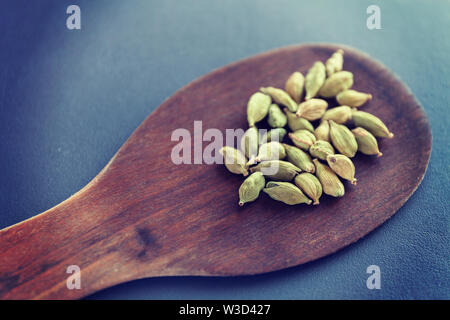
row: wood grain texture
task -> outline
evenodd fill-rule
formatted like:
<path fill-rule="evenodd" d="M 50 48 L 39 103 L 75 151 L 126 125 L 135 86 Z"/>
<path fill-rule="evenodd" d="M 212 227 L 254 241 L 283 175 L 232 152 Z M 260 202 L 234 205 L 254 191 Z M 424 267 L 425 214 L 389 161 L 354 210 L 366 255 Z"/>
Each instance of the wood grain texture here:
<path fill-rule="evenodd" d="M 115 284 L 143 277 L 175 275 L 237 275 L 262 273 L 298 265 L 330 254 L 361 238 L 388 219 L 406 202 L 422 180 L 431 153 L 431 131 L 423 110 L 410 91 L 391 72 L 368 56 L 352 48 L 345 47 L 345 69 L 355 73 L 355 89 L 371 93 L 374 97 L 362 110 L 370 112 L 381 118 L 395 135 L 395 139 L 381 140 L 380 147 L 384 157 L 378 158 L 358 154 L 355 160 L 358 182 L 357 187 L 345 182 L 346 195 L 339 199 L 323 196 L 319 206 L 288 206 L 274 201 L 264 194 L 254 203 L 239 207 L 237 190 L 243 178 L 228 172 L 223 165 L 188 164 L 174 165 L 171 161 L 171 150 L 178 142 L 171 142 L 171 132 L 178 128 L 185 128 L 192 132 L 194 120 L 202 120 L 203 130 L 217 128 L 224 132 L 228 128 L 246 128 L 246 104 L 249 96 L 263 86 L 283 87 L 288 76 L 297 69 L 305 74 L 315 60 L 325 61 L 339 46 L 314 44 L 283 48 L 255 56 L 219 69 L 194 81 L 174 94 L 144 121 L 96 178 L 77 194 L 55 207 L 26 221 L 0 231 L 0 297 L 4 299 L 68 299 L 79 298 Z M 81 267 L 81 290 L 68 290 L 66 286 L 66 267 L 73 264 Z"/>

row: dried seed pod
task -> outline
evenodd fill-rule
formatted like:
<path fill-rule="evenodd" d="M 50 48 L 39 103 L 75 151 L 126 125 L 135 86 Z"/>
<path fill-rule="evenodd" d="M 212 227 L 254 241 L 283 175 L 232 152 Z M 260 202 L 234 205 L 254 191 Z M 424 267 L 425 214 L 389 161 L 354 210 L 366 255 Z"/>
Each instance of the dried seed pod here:
<path fill-rule="evenodd" d="M 295 113 L 290 112 L 286 107 L 284 111 L 287 117 L 287 120 L 288 126 L 291 131 L 295 131 L 304 129 L 310 131 L 310 132 L 314 132 L 314 128 L 312 124 L 307 120 L 303 118 L 298 118 Z"/>
<path fill-rule="evenodd" d="M 315 171 L 315 167 L 312 161 L 310 156 L 305 152 L 297 147 L 286 144 L 283 144 L 284 147 L 286 152 L 287 158 L 287 160 L 302 170 L 307 172 L 314 173 Z"/>
<path fill-rule="evenodd" d="M 342 154 L 346 155 L 348 157 L 354 157 L 357 151 L 358 147 L 355 137 L 351 131 L 345 126 L 340 124 L 335 123 L 333 120 L 330 120 L 330 137 L 331 141 L 336 149 Z"/>
<path fill-rule="evenodd" d="M 313 161 L 316 167 L 316 174 L 322 186 L 324 193 L 334 197 L 340 197 L 344 196 L 345 192 L 344 186 L 338 177 L 331 168 L 326 165 L 321 163 L 318 159 L 314 159 Z"/>
<path fill-rule="evenodd" d="M 249 159 L 250 159 L 249 162 L 252 163 L 257 155 L 258 154 L 259 138 L 259 133 L 257 128 L 255 127 L 250 127 L 244 134 L 241 139 L 241 149 L 245 156 Z"/>
<path fill-rule="evenodd" d="M 356 185 L 357 180 L 355 177 L 355 167 L 353 163 L 349 158 L 344 155 L 340 154 L 333 155 L 328 155 L 326 160 L 330 168 L 337 174 L 344 179 L 349 180 L 352 184 Z"/>
<path fill-rule="evenodd" d="M 268 118 L 267 121 L 269 125 L 273 128 L 281 128 L 285 126 L 287 122 L 287 118 L 286 116 L 281 110 L 278 105 L 274 104 L 272 104 L 269 108 Z"/>
<path fill-rule="evenodd" d="M 310 198 L 314 201 L 312 205 L 318 205 L 319 203 L 319 198 L 321 197 L 323 190 L 322 191 L 322 186 L 320 182 L 316 176 L 310 173 L 306 172 L 300 174 L 296 176 L 294 181 L 297 186 Z"/>
<path fill-rule="evenodd" d="M 278 160 L 283 159 L 286 157 L 286 153 L 284 148 L 282 144 L 276 141 L 273 141 L 263 144 L 259 147 L 259 152 L 257 157 L 256 158 L 256 162 L 266 161 L 271 160 Z"/>
<path fill-rule="evenodd" d="M 339 93 L 350 88 L 353 84 L 353 74 L 348 71 L 339 71 L 339 72 L 332 74 L 324 83 L 319 92 L 320 96 L 328 98 L 335 97 Z"/>
<path fill-rule="evenodd" d="M 326 71 L 325 66 L 322 62 L 318 61 L 313 64 L 313 66 L 309 70 L 305 78 L 305 90 L 306 94 L 305 96 L 305 100 L 308 100 L 316 96 L 324 83 L 326 78 Z"/>
<path fill-rule="evenodd" d="M 261 144 L 273 141 L 276 141 L 281 142 L 284 138 L 287 133 L 286 129 L 282 128 L 275 128 L 266 132 L 261 138 Z"/>
<path fill-rule="evenodd" d="M 342 124 L 347 123 L 352 117 L 352 111 L 350 107 L 348 106 L 340 106 L 330 109 L 328 109 L 324 114 L 322 118 L 322 121 L 328 120 L 332 120 L 337 123 Z"/>
<path fill-rule="evenodd" d="M 345 90 L 337 94 L 336 98 L 337 102 L 341 105 L 344 105 L 352 107 L 359 107 L 361 106 L 368 101 L 372 99 L 372 95 L 354 90 L 348 89 L 350 90 Z"/>
<path fill-rule="evenodd" d="M 310 204 L 313 202 L 308 198 L 307 198 L 299 188 L 293 184 L 288 182 L 281 182 L 269 181 L 263 191 L 269 195 L 273 199 L 284 203 L 290 205 L 300 204 L 303 203 Z"/>
<path fill-rule="evenodd" d="M 356 139 L 358 146 L 358 151 L 359 151 L 364 154 L 369 155 L 377 155 L 378 157 L 382 156 L 382 154 L 379 150 L 377 141 L 375 137 L 368 131 L 363 128 L 359 127 L 356 128 L 351 131 L 354 135 Z"/>
<path fill-rule="evenodd" d="M 247 159 L 246 158 L 240 151 L 231 147 L 225 146 L 219 150 L 219 152 L 224 158 L 224 163 L 227 169 L 231 172 L 237 174 L 242 174 L 247 177 L 248 173 L 246 166 Z"/>
<path fill-rule="evenodd" d="M 271 99 L 269 95 L 264 94 L 259 91 L 251 96 L 248 102 L 247 107 L 247 116 L 248 122 L 250 127 L 252 127 L 258 122 L 265 118 L 269 110 L 271 103 Z"/>
<path fill-rule="evenodd" d="M 352 110 L 352 119 L 356 127 L 363 127 L 377 137 L 389 138 L 393 138 L 394 134 L 390 132 L 384 123 L 377 117 L 369 113 L 362 111 Z"/>
<path fill-rule="evenodd" d="M 310 148 L 309 151 L 312 157 L 318 158 L 322 160 L 326 161 L 328 155 L 333 154 L 334 154 L 334 149 L 330 143 L 326 141 L 321 140 L 317 140 Z"/>
<path fill-rule="evenodd" d="M 319 126 L 315 129 L 314 134 L 317 140 L 320 140 L 330 142 L 329 134 L 330 128 L 329 130 L 329 125 L 328 121 L 322 121 Z"/>
<path fill-rule="evenodd" d="M 301 117 L 306 119 L 310 121 L 313 121 L 321 118 L 324 114 L 329 104 L 325 101 L 326 100 L 313 98 L 313 99 L 308 100 L 300 104 L 299 105 L 298 110 L 296 114 L 297 117 Z"/>
<path fill-rule="evenodd" d="M 263 93 L 271 96 L 271 97 L 276 104 L 280 104 L 285 106 L 292 112 L 296 112 L 298 107 L 298 104 L 290 97 L 288 93 L 281 89 L 272 87 L 263 87 L 259 90 Z"/>
<path fill-rule="evenodd" d="M 287 181 L 291 181 L 297 174 L 301 172 L 301 169 L 289 162 L 281 160 L 272 160 L 268 161 L 264 161 L 255 166 L 250 168 L 250 172 L 262 172 L 263 175 L 268 177 L 273 180 Z"/>
<path fill-rule="evenodd" d="M 288 79 L 286 82 L 285 86 L 285 90 L 297 104 L 300 103 L 302 98 L 304 86 L 304 76 L 299 72 L 294 72 Z"/>
<path fill-rule="evenodd" d="M 310 147 L 316 140 L 314 134 L 307 130 L 298 130 L 288 134 L 289 137 L 296 146 L 306 151 L 308 151 Z"/>
<path fill-rule="evenodd" d="M 344 51 L 342 49 L 338 49 L 337 51 L 333 53 L 329 59 L 327 60 L 325 64 L 327 75 L 329 77 L 333 74 L 342 70 L 343 66 L 343 55 Z"/>
<path fill-rule="evenodd" d="M 260 191 L 264 188 L 265 184 L 265 178 L 261 172 L 255 172 L 248 176 L 241 185 L 239 189 L 239 205 L 242 206 L 246 203 L 254 201 L 259 197 Z"/>

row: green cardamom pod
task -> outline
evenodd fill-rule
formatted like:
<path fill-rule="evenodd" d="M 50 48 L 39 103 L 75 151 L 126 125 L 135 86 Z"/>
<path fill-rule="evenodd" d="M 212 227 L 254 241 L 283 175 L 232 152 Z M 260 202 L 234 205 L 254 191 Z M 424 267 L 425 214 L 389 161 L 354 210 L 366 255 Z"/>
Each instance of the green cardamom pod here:
<path fill-rule="evenodd" d="M 320 182 L 317 177 L 310 173 L 306 172 L 300 174 L 296 176 L 294 181 L 297 186 L 310 198 L 314 201 L 312 205 L 318 205 L 319 203 L 319 198 L 321 197 L 323 190 L 322 191 L 322 186 Z"/>
<path fill-rule="evenodd" d="M 372 95 L 354 90 L 348 89 L 350 90 L 345 90 L 337 94 L 336 98 L 337 102 L 341 105 L 344 105 L 352 107 L 359 107 L 361 106 L 368 101 L 372 99 Z"/>
<path fill-rule="evenodd" d="M 288 93 L 281 89 L 272 87 L 263 87 L 259 89 L 261 92 L 266 94 L 270 96 L 276 104 L 280 104 L 285 106 L 292 112 L 296 112 L 298 107 L 298 104 L 290 97 Z"/>
<path fill-rule="evenodd" d="M 305 152 L 297 147 L 286 144 L 283 144 L 284 147 L 286 152 L 287 158 L 287 160 L 302 170 L 307 172 L 314 173 L 315 171 L 315 167 L 312 161 L 310 156 Z"/>
<path fill-rule="evenodd" d="M 289 137 L 296 146 L 306 151 L 308 151 L 310 147 L 316 140 L 314 134 L 307 130 L 301 129 L 303 130 L 298 130 L 288 134 Z"/>
<path fill-rule="evenodd" d="M 280 160 L 285 158 L 286 157 L 286 153 L 283 145 L 279 142 L 275 141 L 270 141 L 272 142 L 265 143 L 261 145 L 260 144 L 258 156 L 256 158 L 256 162 L 266 161 L 271 160 Z"/>
<path fill-rule="evenodd" d="M 330 142 L 329 133 L 330 130 L 328 121 L 322 121 L 319 126 L 315 129 L 314 134 L 317 140 L 320 140 Z"/>
<path fill-rule="evenodd" d="M 334 146 L 340 153 L 345 155 L 350 158 L 354 157 L 357 151 L 358 147 L 355 137 L 351 131 L 345 126 L 340 124 L 335 123 L 333 120 L 329 120 L 330 126 L 330 139 Z"/>
<path fill-rule="evenodd" d="M 281 128 L 285 126 L 287 122 L 287 118 L 285 114 L 282 112 L 278 105 L 274 104 L 272 104 L 269 108 L 268 119 L 267 121 L 269 125 L 273 128 Z"/>
<path fill-rule="evenodd" d="M 328 155 L 326 160 L 330 168 L 338 175 L 344 179 L 349 180 L 352 184 L 356 185 L 357 180 L 355 177 L 355 167 L 353 163 L 349 158 L 344 155 L 340 154 L 333 155 Z"/>
<path fill-rule="evenodd" d="M 261 172 L 255 172 L 248 177 L 247 177 L 241 185 L 239 189 L 239 206 L 242 206 L 246 203 L 254 201 L 258 198 L 261 190 L 264 189 L 265 183 L 265 178 Z"/>
<path fill-rule="evenodd" d="M 359 151 L 364 154 L 369 155 L 377 155 L 378 157 L 382 156 L 382 154 L 379 150 L 378 144 L 376 138 L 368 131 L 363 128 L 359 127 L 356 128 L 351 131 L 354 135 L 356 139 L 358 146 L 358 151 Z"/>
<path fill-rule="evenodd" d="M 352 119 L 356 127 L 363 127 L 377 137 L 389 138 L 393 138 L 394 134 L 390 132 L 384 123 L 377 117 L 369 113 L 362 111 L 352 110 Z"/>
<path fill-rule="evenodd" d="M 290 205 L 300 204 L 303 203 L 310 204 L 313 202 L 308 198 L 307 198 L 299 188 L 293 184 L 288 182 L 281 182 L 269 181 L 263 191 L 269 195 L 273 199 L 284 203 Z"/>
<path fill-rule="evenodd" d="M 329 104 L 325 101 L 326 100 L 313 98 L 299 104 L 298 110 L 296 114 L 297 117 L 301 117 L 306 119 L 310 121 L 313 121 L 321 118 L 324 114 Z"/>
<path fill-rule="evenodd" d="M 323 97 L 328 98 L 335 97 L 339 93 L 350 88 L 353 84 L 353 74 L 348 71 L 340 71 L 333 74 L 326 80 L 321 88 L 320 87 L 319 95 Z"/>
<path fill-rule="evenodd" d="M 318 61 L 313 64 L 313 66 L 309 70 L 305 78 L 305 90 L 306 94 L 305 96 L 305 100 L 308 100 L 316 96 L 324 83 L 326 78 L 326 71 L 325 66 L 322 62 Z"/>
<path fill-rule="evenodd" d="M 271 104 L 271 100 L 270 96 L 259 92 L 257 92 L 251 96 L 248 102 L 247 107 L 247 115 L 249 126 L 252 127 L 258 122 L 265 118 L 269 110 Z"/>
<path fill-rule="evenodd" d="M 268 130 L 261 138 L 261 144 L 273 141 L 276 141 L 281 142 L 284 138 L 287 133 L 286 129 L 282 128 L 273 128 L 275 129 Z"/>
<path fill-rule="evenodd" d="M 298 72 L 294 72 L 288 79 L 285 84 L 285 90 L 297 104 L 301 101 L 303 93 L 304 85 L 304 77 L 302 73 Z"/>
<path fill-rule="evenodd" d="M 284 111 L 287 117 L 287 120 L 288 126 L 291 131 L 295 131 L 303 129 L 307 130 L 311 132 L 314 132 L 314 128 L 312 124 L 306 119 L 297 117 L 295 113 L 290 112 L 286 107 Z"/>
<path fill-rule="evenodd" d="M 322 186 L 324 193 L 331 196 L 336 197 L 340 197 L 344 196 L 345 192 L 344 186 L 338 177 L 331 168 L 326 165 L 321 163 L 318 159 L 314 159 L 313 161 L 316 167 L 316 174 Z"/>
<path fill-rule="evenodd" d="M 219 152 L 224 158 L 224 163 L 227 169 L 231 172 L 237 174 L 242 174 L 245 176 L 249 175 L 246 166 L 247 160 L 245 156 L 238 150 L 231 147 L 225 146 L 219 150 Z"/>
<path fill-rule="evenodd" d="M 343 66 L 343 55 L 344 51 L 342 49 L 338 49 L 337 51 L 332 54 L 330 58 L 326 61 L 325 65 L 328 77 L 329 77 L 333 74 L 342 70 Z"/>
<path fill-rule="evenodd" d="M 289 162 L 281 160 L 272 160 L 268 161 L 264 161 L 255 166 L 250 168 L 250 172 L 262 172 L 263 175 L 268 177 L 273 180 L 287 181 L 291 181 L 297 174 L 301 172 L 301 169 Z"/>
<path fill-rule="evenodd" d="M 255 127 L 250 127 L 244 134 L 241 139 L 240 144 L 241 142 L 241 149 L 246 157 L 249 159 L 249 163 L 253 163 L 258 153 L 259 139 L 259 133 L 257 128 Z"/>
<path fill-rule="evenodd" d="M 337 123 L 342 124 L 347 123 L 352 117 L 352 111 L 350 107 L 348 106 L 339 106 L 328 110 L 323 114 L 322 121 L 328 120 L 332 120 Z"/>
<path fill-rule="evenodd" d="M 317 140 L 310 148 L 309 151 L 312 157 L 318 158 L 322 160 L 326 161 L 328 155 L 333 154 L 334 154 L 334 149 L 330 143 L 326 141 L 321 140 Z"/>

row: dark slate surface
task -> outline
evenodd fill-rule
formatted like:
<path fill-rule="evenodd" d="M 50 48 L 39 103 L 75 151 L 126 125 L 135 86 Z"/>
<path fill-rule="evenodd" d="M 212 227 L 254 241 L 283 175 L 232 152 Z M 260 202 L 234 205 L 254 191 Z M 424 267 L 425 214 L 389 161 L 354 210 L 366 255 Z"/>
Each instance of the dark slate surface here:
<path fill-rule="evenodd" d="M 309 299 L 375 299 L 450 298 L 449 273 L 449 139 L 450 37 L 450 3 L 444 0 L 386 1 L 270 1 L 266 0 L 198 1 L 47 1 L 1 0 L 0 8 L 0 228 L 22 221 L 59 203 L 81 188 L 96 175 L 137 126 L 165 99 L 185 84 L 214 69 L 248 56 L 282 46 L 307 42 L 332 42 L 350 45 L 368 53 L 394 71 L 411 89 L 424 107 L 433 130 L 433 149 L 427 174 L 417 191 L 399 212 L 385 224 L 358 242 L 330 256 L 302 266 L 258 276 L 229 278 L 177 277 L 139 280 L 109 288 L 90 297 L 96 299 Z M 65 28 L 66 9 L 69 4 L 79 4 L 82 12 L 82 30 L 70 31 Z M 382 30 L 368 30 L 366 26 L 366 7 L 376 3 L 381 7 Z M 366 268 L 372 264 L 381 266 L 382 290 L 368 290 Z"/>

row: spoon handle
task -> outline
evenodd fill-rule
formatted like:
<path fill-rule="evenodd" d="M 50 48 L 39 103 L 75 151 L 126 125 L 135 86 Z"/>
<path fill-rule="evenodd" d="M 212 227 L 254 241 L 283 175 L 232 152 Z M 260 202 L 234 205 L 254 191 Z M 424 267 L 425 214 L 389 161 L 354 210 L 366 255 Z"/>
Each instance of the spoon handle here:
<path fill-rule="evenodd" d="M 95 227 L 93 216 L 88 214 L 89 203 L 86 198 L 76 195 L 57 206 L 37 216 L 0 231 L 0 246 L 1 250 L 0 271 L 0 299 L 31 299 L 76 298 L 91 289 L 82 285 L 87 284 L 91 285 L 91 281 L 83 278 L 96 278 L 100 276 L 96 268 L 92 268 L 93 263 L 102 261 L 102 257 L 96 261 L 95 256 L 99 257 L 103 253 L 99 251 L 95 252 L 96 243 L 91 239 L 86 239 L 86 232 Z M 69 290 L 67 286 L 67 278 L 74 274 L 67 273 L 67 268 L 72 265 L 81 267 L 81 289 Z M 69 271 L 76 270 L 76 267 L 71 267 Z"/>
<path fill-rule="evenodd" d="M 144 264 L 139 260 L 139 256 L 148 255 L 151 248 L 146 248 L 148 238 L 145 229 L 140 229 L 134 224 L 124 225 L 120 218 L 127 214 L 127 210 L 111 200 L 100 195 L 99 188 L 90 188 L 90 184 L 67 200 L 43 213 L 13 226 L 0 230 L 0 299 L 74 299 L 82 297 L 112 285 L 142 276 L 144 266 L 146 276 L 158 275 L 157 259 L 152 259 Z"/>

